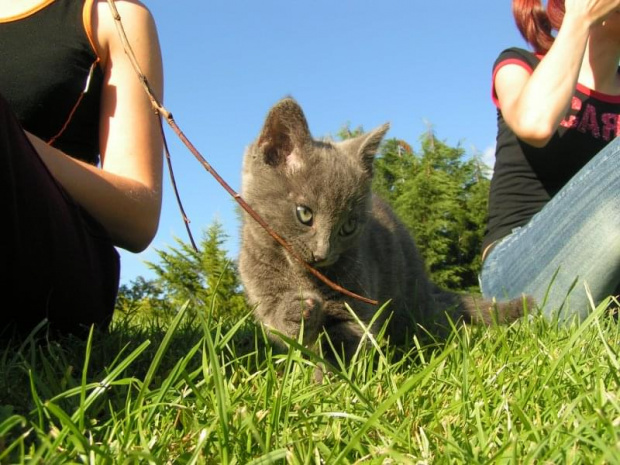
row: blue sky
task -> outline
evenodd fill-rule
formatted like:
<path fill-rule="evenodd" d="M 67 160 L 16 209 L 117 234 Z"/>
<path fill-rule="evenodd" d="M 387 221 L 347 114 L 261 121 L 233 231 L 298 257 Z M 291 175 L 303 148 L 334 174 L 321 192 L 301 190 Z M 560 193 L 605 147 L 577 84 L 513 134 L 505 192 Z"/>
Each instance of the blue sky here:
<path fill-rule="evenodd" d="M 438 137 L 453 145 L 460 144 L 470 154 L 490 154 L 495 143 L 496 114 L 489 95 L 492 63 L 504 47 L 525 45 L 513 22 L 509 0 L 444 1 L 398 0 L 339 0 L 183 1 L 145 0 L 157 22 L 164 61 L 165 81 L 164 106 L 172 113 L 177 124 L 218 173 L 238 192 L 243 150 L 257 136 L 268 109 L 279 99 L 290 94 L 302 105 L 314 137 L 333 135 L 346 124 L 368 130 L 385 122 L 392 123 L 387 136 L 404 139 L 417 148 L 419 136 L 431 126 Z M 226 248 L 234 259 L 239 249 L 239 224 L 233 200 L 203 168 L 166 125 L 166 134 L 179 193 L 196 241 L 214 220 L 221 222 L 228 236 Z M 174 238 L 189 240 L 166 168 L 163 211 L 158 234 L 149 249 L 138 255 L 121 251 L 122 266 L 121 283 L 128 283 L 138 276 L 153 277 L 144 261 L 158 262 L 155 249 L 164 250 L 176 244 Z"/>

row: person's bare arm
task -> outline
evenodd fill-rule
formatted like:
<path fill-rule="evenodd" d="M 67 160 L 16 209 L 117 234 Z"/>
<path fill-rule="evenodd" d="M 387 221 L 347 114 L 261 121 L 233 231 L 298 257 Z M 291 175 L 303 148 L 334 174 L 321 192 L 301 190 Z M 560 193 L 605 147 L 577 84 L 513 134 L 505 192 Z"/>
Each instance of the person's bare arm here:
<path fill-rule="evenodd" d="M 160 215 L 162 191 L 162 140 L 158 119 L 124 50 L 106 0 L 97 0 L 93 17 L 93 31 L 105 74 L 102 92 L 100 132 L 101 169 L 73 159 L 48 145 L 34 136 L 27 134 L 47 166 L 71 196 L 105 227 L 115 245 L 137 253 L 146 248 L 156 233 Z M 155 24 L 149 11 L 136 0 L 116 0 L 116 5 L 135 55 L 155 94 L 161 101 L 163 90 L 163 74 L 161 56 Z"/>
<path fill-rule="evenodd" d="M 612 11 L 620 7 L 620 0 L 566 0 L 566 14 L 561 28 L 551 48 L 531 75 L 521 66 L 511 64 L 503 67 L 497 72 L 494 83 L 495 89 L 504 120 L 520 139 L 536 147 L 541 147 L 546 145 L 567 113 L 579 77 L 591 27 Z"/>

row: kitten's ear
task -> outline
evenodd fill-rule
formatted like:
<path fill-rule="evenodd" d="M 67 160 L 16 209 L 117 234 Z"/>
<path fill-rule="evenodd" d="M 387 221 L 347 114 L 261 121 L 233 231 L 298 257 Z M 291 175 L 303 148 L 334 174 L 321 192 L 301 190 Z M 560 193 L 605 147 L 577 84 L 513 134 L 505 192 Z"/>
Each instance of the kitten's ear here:
<path fill-rule="evenodd" d="M 257 146 L 263 154 L 265 163 L 274 166 L 279 166 L 285 163 L 293 169 L 303 163 L 301 159 L 302 148 L 311 140 L 311 136 L 306 118 L 299 104 L 293 98 L 285 98 L 272 107 L 267 116 L 263 127 L 257 141 Z"/>
<path fill-rule="evenodd" d="M 390 126 L 389 123 L 385 123 L 369 132 L 355 138 L 353 143 L 357 145 L 357 155 L 361 161 L 365 169 L 370 173 L 372 173 L 372 169 L 375 156 L 382 141 Z"/>

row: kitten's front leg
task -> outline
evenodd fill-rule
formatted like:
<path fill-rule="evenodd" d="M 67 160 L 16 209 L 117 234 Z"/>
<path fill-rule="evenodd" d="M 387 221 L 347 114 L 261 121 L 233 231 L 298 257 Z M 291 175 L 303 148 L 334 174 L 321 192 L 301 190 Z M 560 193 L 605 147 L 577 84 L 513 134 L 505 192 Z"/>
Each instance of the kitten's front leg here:
<path fill-rule="evenodd" d="M 333 299 L 326 302 L 324 312 L 325 315 L 323 325 L 325 331 L 330 340 L 331 344 L 323 344 L 323 352 L 328 361 L 337 366 L 333 351 L 337 352 L 339 358 L 346 362 L 350 360 L 356 351 L 363 337 L 364 329 L 346 306 L 344 299 Z M 325 350 L 327 346 L 329 350 Z"/>
<path fill-rule="evenodd" d="M 276 330 L 293 339 L 298 339 L 300 333 L 303 329 L 303 345 L 310 345 L 315 342 L 323 323 L 323 300 L 319 294 L 313 291 L 287 291 L 281 295 L 275 296 L 271 302 L 262 302 L 257 310 L 261 321 Z"/>

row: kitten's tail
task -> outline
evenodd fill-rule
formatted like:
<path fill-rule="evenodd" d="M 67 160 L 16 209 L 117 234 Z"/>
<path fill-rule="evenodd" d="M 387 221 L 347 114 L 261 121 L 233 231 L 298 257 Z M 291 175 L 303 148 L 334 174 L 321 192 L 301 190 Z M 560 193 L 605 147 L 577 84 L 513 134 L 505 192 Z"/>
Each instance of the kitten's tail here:
<path fill-rule="evenodd" d="M 536 302 L 531 296 L 526 295 L 507 301 L 499 302 L 482 299 L 476 299 L 471 296 L 465 296 L 461 298 L 460 312 L 465 321 L 477 324 L 491 325 L 496 324 L 505 324 L 510 323 L 522 317 L 527 313 L 534 313 L 536 306 Z"/>
<path fill-rule="evenodd" d="M 461 320 L 468 323 L 487 325 L 502 324 L 508 324 L 524 316 L 525 314 L 534 312 L 536 308 L 536 302 L 532 297 L 527 295 L 507 301 L 498 302 L 467 294 L 459 294 L 451 292 L 441 291 L 441 296 L 438 296 L 444 305 L 443 308 L 448 309 L 448 315 L 455 321 Z"/>

